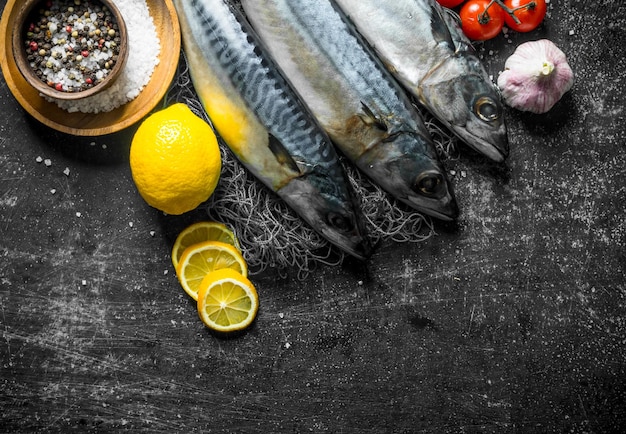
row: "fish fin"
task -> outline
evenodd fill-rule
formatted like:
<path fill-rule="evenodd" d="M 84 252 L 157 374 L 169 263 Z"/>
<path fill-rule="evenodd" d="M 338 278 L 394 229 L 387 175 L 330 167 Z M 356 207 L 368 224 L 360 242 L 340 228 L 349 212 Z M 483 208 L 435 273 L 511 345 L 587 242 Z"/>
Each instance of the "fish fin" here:
<path fill-rule="evenodd" d="M 268 145 L 270 150 L 274 155 L 276 159 L 281 165 L 285 165 L 291 170 L 298 173 L 302 173 L 298 164 L 285 148 L 281 142 L 276 137 L 269 133 L 269 143 Z"/>
<path fill-rule="evenodd" d="M 442 10 L 445 9 L 434 2 L 431 8 L 431 30 L 434 37 L 438 42 L 443 43 L 449 46 L 452 51 L 456 51 L 456 47 L 445 17 L 443 15 L 445 12 Z"/>
<path fill-rule="evenodd" d="M 361 104 L 364 114 L 360 116 L 363 121 L 364 122 L 369 125 L 373 125 L 382 131 L 388 131 L 388 126 L 386 122 L 375 115 L 375 113 L 361 100 Z"/>
<path fill-rule="evenodd" d="M 463 33 L 461 29 L 461 20 L 459 14 L 453 10 L 447 8 L 443 8 L 444 10 L 443 17 L 446 23 L 455 47 L 455 53 L 464 52 L 468 52 L 475 53 L 475 48 L 467 37 Z"/>
<path fill-rule="evenodd" d="M 459 26 L 461 26 L 461 19 L 459 14 L 453 10 L 448 8 L 443 8 L 444 9 L 443 11 L 445 15 L 444 17 L 446 20 L 447 24 L 455 23 Z"/>

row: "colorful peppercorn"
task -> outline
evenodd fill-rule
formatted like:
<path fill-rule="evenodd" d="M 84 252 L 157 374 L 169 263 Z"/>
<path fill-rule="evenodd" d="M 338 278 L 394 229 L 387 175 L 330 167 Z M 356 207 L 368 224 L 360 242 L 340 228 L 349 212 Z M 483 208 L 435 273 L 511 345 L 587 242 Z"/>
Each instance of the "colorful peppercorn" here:
<path fill-rule="evenodd" d="M 119 45 L 118 26 L 110 10 L 95 0 L 47 0 L 35 21 L 27 24 L 24 29 L 24 39 L 30 65 L 43 82 L 60 91 L 74 92 L 95 86 L 109 74 L 119 53 Z"/>

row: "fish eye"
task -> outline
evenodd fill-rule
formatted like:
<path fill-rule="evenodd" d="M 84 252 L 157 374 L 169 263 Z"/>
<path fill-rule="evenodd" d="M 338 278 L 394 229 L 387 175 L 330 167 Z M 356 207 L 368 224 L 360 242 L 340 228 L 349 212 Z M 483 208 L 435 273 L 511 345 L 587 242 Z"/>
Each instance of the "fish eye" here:
<path fill-rule="evenodd" d="M 445 195 L 446 188 L 446 184 L 444 178 L 440 173 L 436 172 L 426 172 L 419 176 L 416 182 L 416 187 L 418 192 L 426 196 L 433 197 L 441 197 Z"/>
<path fill-rule="evenodd" d="M 474 111 L 478 117 L 484 121 L 488 122 L 496 120 L 500 117 L 500 112 L 499 105 L 492 98 L 483 96 L 478 99 L 474 105 Z"/>
<path fill-rule="evenodd" d="M 348 232 L 353 229 L 353 225 L 351 219 L 339 213 L 331 212 L 327 216 L 327 223 L 332 227 L 342 232 Z"/>

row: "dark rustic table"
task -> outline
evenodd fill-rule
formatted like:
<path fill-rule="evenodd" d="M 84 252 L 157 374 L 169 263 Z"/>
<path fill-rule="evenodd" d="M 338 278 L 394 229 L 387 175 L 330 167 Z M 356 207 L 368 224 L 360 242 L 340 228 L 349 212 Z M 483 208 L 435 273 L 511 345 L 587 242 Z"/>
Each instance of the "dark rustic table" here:
<path fill-rule="evenodd" d="M 623 432 L 626 428 L 626 222 L 625 82 L 626 6 L 623 2 L 552 1 L 545 24 L 532 34 L 513 34 L 485 44 L 481 49 L 488 67 L 495 77 L 518 43 L 547 36 L 564 50 L 577 76 L 574 88 L 549 114 L 538 116 L 507 110 L 512 152 L 505 165 L 493 164 L 461 147 L 461 157 L 446 163 L 457 173 L 451 177 L 462 212 L 456 225 L 436 225 L 437 235 L 421 243 L 382 242 L 365 266 L 351 261 L 339 266 L 320 267 L 302 282 L 291 273 L 280 279 L 272 270 L 253 276 L 262 300 L 257 322 L 249 331 L 230 340 L 214 336 L 199 322 L 194 306 L 178 285 L 169 255 L 175 235 L 188 224 L 207 217 L 204 208 L 180 217 L 166 217 L 141 201 L 130 176 L 128 152 L 134 128 L 110 136 L 87 138 L 65 136 L 37 123 L 18 104 L 0 79 L 0 432 L 104 432 L 108 431 L 191 432 Z"/>

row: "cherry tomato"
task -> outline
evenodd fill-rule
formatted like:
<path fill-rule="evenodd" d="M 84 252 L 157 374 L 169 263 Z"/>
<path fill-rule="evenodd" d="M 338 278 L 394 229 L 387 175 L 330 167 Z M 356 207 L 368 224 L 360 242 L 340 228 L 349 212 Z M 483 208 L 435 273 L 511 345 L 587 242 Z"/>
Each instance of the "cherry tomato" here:
<path fill-rule="evenodd" d="M 516 23 L 514 19 L 507 13 L 504 14 L 505 24 L 510 28 L 518 32 L 528 32 L 533 30 L 539 26 L 546 15 L 547 7 L 545 0 L 504 0 L 505 6 L 512 10 L 515 16 L 519 19 L 520 23 Z"/>
<path fill-rule="evenodd" d="M 486 40 L 494 38 L 501 31 L 504 26 L 504 15 L 507 15 L 499 5 L 488 0 L 470 0 L 464 4 L 460 11 L 460 15 L 462 28 L 467 37 L 473 40 Z"/>
<path fill-rule="evenodd" d="M 461 4 L 464 0 L 436 0 L 439 4 L 445 7 L 452 8 L 453 8 Z"/>

